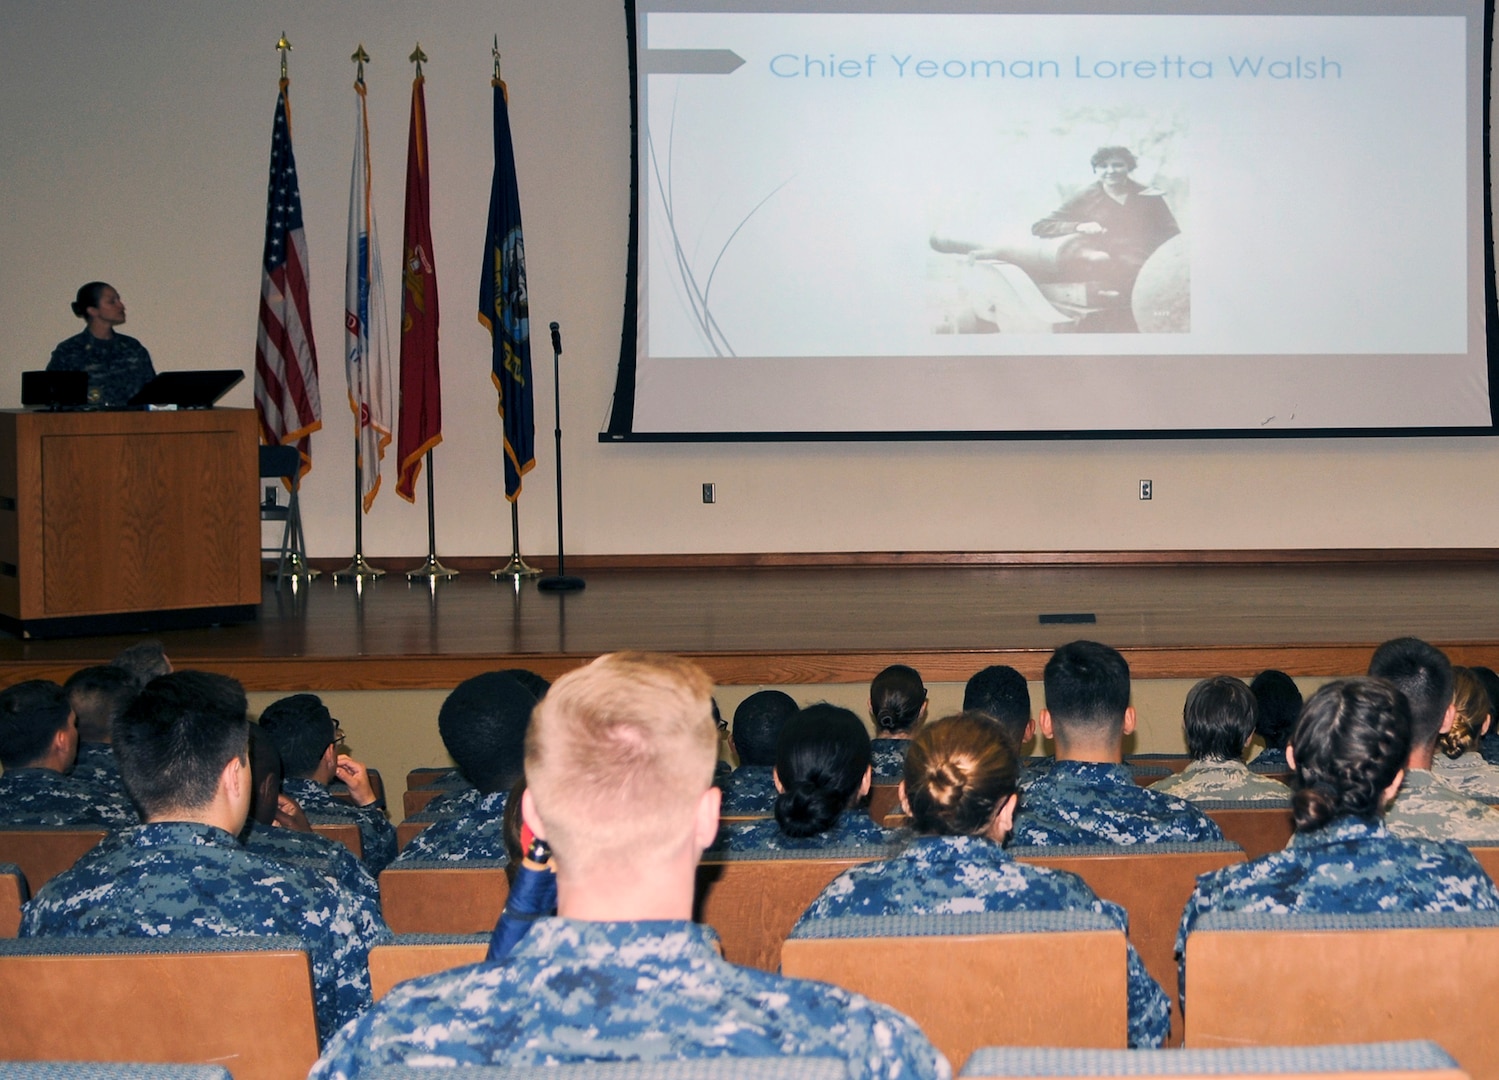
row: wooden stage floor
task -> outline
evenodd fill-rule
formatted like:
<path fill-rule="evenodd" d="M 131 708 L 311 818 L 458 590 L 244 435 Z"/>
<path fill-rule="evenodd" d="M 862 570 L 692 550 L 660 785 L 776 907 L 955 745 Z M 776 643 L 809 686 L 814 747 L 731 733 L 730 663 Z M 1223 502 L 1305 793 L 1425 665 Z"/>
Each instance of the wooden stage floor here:
<path fill-rule="evenodd" d="M 1272 666 L 1310 677 L 1362 672 L 1374 645 L 1390 637 L 1414 633 L 1446 648 L 1456 663 L 1499 665 L 1499 558 L 1381 557 L 1350 561 L 1288 561 L 1274 564 L 908 565 L 583 569 L 588 588 L 573 594 L 541 594 L 531 582 L 516 587 L 476 570 L 431 588 L 394 575 L 357 589 L 324 576 L 294 592 L 267 583 L 257 623 L 159 634 L 175 663 L 234 674 L 252 691 L 446 688 L 482 670 L 523 665 L 551 677 L 601 652 L 628 647 L 675 652 L 699 659 L 720 684 L 863 682 L 887 663 L 910 662 L 930 681 L 961 681 L 987 663 L 1008 663 L 1035 679 L 1055 645 L 1084 636 L 1110 643 L 1126 653 L 1136 678 L 1194 678 L 1221 671 L 1244 675 Z M 81 665 L 104 662 L 131 639 L 116 636 L 28 642 L 0 636 L 0 684 L 35 677 L 61 679 Z M 1042 624 L 1041 615 L 1094 613 L 1095 624 Z"/>

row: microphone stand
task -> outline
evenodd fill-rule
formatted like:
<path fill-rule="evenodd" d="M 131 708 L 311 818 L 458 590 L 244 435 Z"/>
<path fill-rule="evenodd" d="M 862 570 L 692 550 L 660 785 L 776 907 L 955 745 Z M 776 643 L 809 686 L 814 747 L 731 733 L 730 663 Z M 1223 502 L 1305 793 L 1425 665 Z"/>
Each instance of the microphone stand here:
<path fill-rule="evenodd" d="M 550 323 L 551 341 L 554 353 L 554 433 L 556 468 L 558 552 L 558 571 L 557 575 L 542 577 L 537 583 L 537 588 L 542 591 L 555 592 L 566 592 L 582 590 L 585 586 L 584 580 L 579 577 L 566 575 L 563 536 L 563 514 L 562 435 L 560 423 L 560 357 L 562 349 L 559 324 L 555 321 Z"/>

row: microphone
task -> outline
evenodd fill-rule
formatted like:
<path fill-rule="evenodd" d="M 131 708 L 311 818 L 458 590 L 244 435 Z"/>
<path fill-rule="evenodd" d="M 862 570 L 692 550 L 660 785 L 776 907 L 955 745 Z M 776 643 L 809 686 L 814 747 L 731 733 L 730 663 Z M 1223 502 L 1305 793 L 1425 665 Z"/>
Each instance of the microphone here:
<path fill-rule="evenodd" d="M 554 321 L 550 323 L 551 344 L 555 353 L 560 353 L 562 350 L 560 334 L 560 327 L 558 322 Z"/>

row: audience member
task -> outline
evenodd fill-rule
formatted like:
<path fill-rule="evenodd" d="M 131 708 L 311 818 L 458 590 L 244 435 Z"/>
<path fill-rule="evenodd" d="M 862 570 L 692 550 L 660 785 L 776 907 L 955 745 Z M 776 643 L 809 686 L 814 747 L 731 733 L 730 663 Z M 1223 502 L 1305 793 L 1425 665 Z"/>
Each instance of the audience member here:
<path fill-rule="evenodd" d="M 1470 669 L 1482 684 L 1491 704 L 1499 709 L 1499 675 L 1491 667 L 1474 665 Z M 1499 765 L 1499 733 L 1492 724 L 1489 733 L 1482 738 L 1479 749 L 1484 759 L 1491 764 Z"/>
<path fill-rule="evenodd" d="M 1492 705 L 1483 684 L 1470 668 L 1453 667 L 1454 717 L 1451 729 L 1440 735 L 1431 768 L 1438 779 L 1466 794 L 1482 800 L 1499 797 L 1499 769 L 1484 760 L 1479 748 L 1484 736 L 1492 726 Z"/>
<path fill-rule="evenodd" d="M 139 689 L 139 684 L 127 670 L 111 665 L 85 667 L 74 673 L 63 685 L 69 705 L 76 717 L 79 739 L 77 756 L 71 775 L 75 779 L 98 787 L 121 799 L 128 799 L 113 752 L 111 730 L 113 722 L 133 700 Z"/>
<path fill-rule="evenodd" d="M 871 787 L 870 738 L 861 720 L 849 710 L 820 702 L 798 712 L 787 722 L 778 741 L 774 780 L 777 793 L 771 818 L 725 825 L 714 847 L 726 850 L 763 850 L 808 849 L 889 844 L 894 835 L 872 820 L 861 806 Z"/>
<path fill-rule="evenodd" d="M 1384 818 L 1388 829 L 1399 836 L 1432 840 L 1499 841 L 1499 812 L 1439 780 L 1431 770 L 1439 736 L 1450 730 L 1455 718 L 1452 669 L 1448 659 L 1440 650 L 1414 637 L 1390 640 L 1379 647 L 1370 662 L 1369 674 L 1390 681 L 1405 698 L 1410 724 L 1410 749 L 1403 782 Z"/>
<path fill-rule="evenodd" d="M 1007 665 L 991 665 L 974 674 L 966 683 L 962 710 L 983 712 L 996 720 L 1021 755 L 1034 734 L 1031 699 L 1027 682 L 1017 670 Z M 1020 786 L 1022 791 L 1032 779 L 1054 763 L 1050 756 L 1020 756 Z"/>
<path fill-rule="evenodd" d="M 260 715 L 259 725 L 271 735 L 283 762 L 283 791 L 296 801 L 311 818 L 353 821 L 360 831 L 363 863 L 374 877 L 397 855 L 397 837 L 373 788 L 366 767 L 341 750 L 343 735 L 340 724 L 316 695 L 302 692 L 271 703 Z M 336 798 L 327 788 L 335 778 L 346 783 L 354 804 Z"/>
<path fill-rule="evenodd" d="M 119 938 L 297 935 L 310 954 L 319 1030 L 325 1038 L 369 1005 L 368 948 L 389 935 L 377 911 L 333 885 L 315 871 L 245 852 L 236 839 L 252 802 L 243 691 L 231 678 L 188 670 L 152 680 L 115 724 L 115 746 L 125 783 L 146 821 L 109 838 L 44 887 L 25 910 L 20 935 Z"/>
<path fill-rule="evenodd" d="M 444 701 L 437 720 L 443 742 L 464 777 L 481 796 L 473 808 L 451 814 L 427 826 L 410 840 L 395 862 L 418 860 L 456 861 L 507 858 L 503 823 L 509 790 L 523 774 L 525 732 L 537 699 L 517 680 L 504 672 L 491 672 L 468 679 L 453 690 Z"/>
<path fill-rule="evenodd" d="M 786 724 L 799 708 L 791 696 L 778 690 L 762 690 L 750 695 L 742 701 L 734 713 L 730 739 L 741 764 L 718 782 L 723 793 L 721 811 L 725 815 L 763 815 L 772 813 L 777 793 L 774 781 L 777 743 Z"/>
<path fill-rule="evenodd" d="M 1129 665 L 1116 650 L 1096 642 L 1077 641 L 1056 649 L 1043 671 L 1046 704 L 1039 716 L 1042 735 L 1055 740 L 1056 764 L 1030 784 L 1015 823 L 1014 843 L 1025 845 L 1060 845 L 1219 841 L 1224 837 L 1216 824 L 1184 800 L 1137 786 L 1122 760 L 1123 738 L 1134 731 L 1136 716 L 1130 700 Z"/>
<path fill-rule="evenodd" d="M 1230 676 L 1217 676 L 1199 681 L 1189 690 L 1182 715 L 1185 739 L 1192 762 L 1181 772 L 1151 785 L 1151 789 L 1194 802 L 1216 800 L 1284 803 L 1291 794 L 1285 785 L 1252 772 L 1241 758 L 1245 748 L 1255 732 L 1255 698 L 1245 682 Z"/>
<path fill-rule="evenodd" d="M 915 669 L 904 665 L 892 665 L 881 671 L 871 682 L 869 708 L 877 732 L 871 746 L 874 775 L 882 781 L 896 782 L 902 774 L 905 751 L 914 729 L 925 718 L 928 707 L 927 692 L 920 675 Z"/>
<path fill-rule="evenodd" d="M 424 812 L 447 815 L 472 811 L 483 798 L 483 794 L 463 777 L 461 770 L 456 768 L 430 782 L 428 786 L 442 788 L 440 792 L 425 804 Z M 540 701 L 550 687 L 548 680 L 526 668 L 502 669 L 498 674 L 512 677 L 531 694 L 536 701 Z"/>
<path fill-rule="evenodd" d="M 556 876 L 551 861 L 550 846 L 536 837 L 522 819 L 521 804 L 526 785 L 523 777 L 511 789 L 503 812 L 504 842 L 508 860 L 505 870 L 509 886 L 505 907 L 492 934 L 486 958 L 491 961 L 504 959 L 526 934 L 536 919 L 557 914 Z"/>
<path fill-rule="evenodd" d="M 125 797 L 65 775 L 73 766 L 79 744 L 77 723 L 63 688 L 47 680 L 27 680 L 0 691 L 0 780 L 0 827 L 121 827 L 138 823 L 139 819 Z"/>
<path fill-rule="evenodd" d="M 1285 758 L 1285 747 L 1302 708 L 1303 698 L 1298 686 L 1290 676 L 1276 669 L 1268 669 L 1256 675 L 1249 687 L 1256 701 L 1256 730 L 1265 746 L 1252 762 L 1254 766 L 1264 769 L 1272 768 L 1289 771 Z"/>
<path fill-rule="evenodd" d="M 283 775 L 279 754 L 270 735 L 256 724 L 249 724 L 248 746 L 252 791 L 250 811 L 239 837 L 246 850 L 278 860 L 312 868 L 342 888 L 372 905 L 376 914 L 381 910 L 377 882 L 344 844 L 315 833 L 300 807 L 281 791 Z"/>
<path fill-rule="evenodd" d="M 1185 1012 L 1185 943 L 1199 916 L 1213 911 L 1252 911 L 1258 913 L 1363 913 L 1401 911 L 1499 910 L 1499 891 L 1470 853 L 1456 844 L 1397 838 L 1381 821 L 1383 808 L 1401 786 L 1402 770 L 1412 748 L 1412 717 L 1405 697 L 1392 685 L 1377 678 L 1355 678 L 1323 685 L 1307 702 L 1293 734 L 1288 755 L 1292 768 L 1294 835 L 1284 850 L 1200 876 L 1182 917 L 1175 951 L 1182 968 L 1183 1007 Z"/>
<path fill-rule="evenodd" d="M 173 668 L 161 642 L 154 640 L 145 640 L 129 646 L 116 655 L 110 664 L 128 671 L 136 681 L 138 687 L 143 687 L 154 678 L 171 673 Z"/>
<path fill-rule="evenodd" d="M 715 747 L 708 676 L 686 660 L 614 653 L 563 676 L 540 704 L 528 733 L 525 768 L 529 786 L 521 802 L 525 821 L 554 851 L 559 917 L 539 919 L 502 963 L 483 963 L 405 982 L 334 1039 L 312 1072 L 313 1080 L 350 1080 L 380 1066 L 407 1063 L 526 1066 L 595 1061 L 784 1056 L 842 1057 L 852 1080 L 947 1080 L 951 1070 L 914 1024 L 892 1010 L 844 990 L 732 965 L 720 957 L 712 929 L 691 921 L 697 862 L 717 830 L 719 791 L 711 785 Z"/>
<path fill-rule="evenodd" d="M 980 911 L 1091 911 L 1108 916 L 1122 930 L 1127 930 L 1127 914 L 1117 904 L 1101 901 L 1087 884 L 1073 874 L 1016 862 L 1003 849 L 1018 801 L 1018 764 L 1013 744 L 994 718 L 982 712 L 966 712 L 924 724 L 910 742 L 900 794 L 916 836 L 902 852 L 887 860 L 867 863 L 843 872 L 813 902 L 799 921 L 849 916 L 956 914 Z M 1129 1038 L 1130 1046 L 1158 1047 L 1169 1032 L 1169 1001 L 1132 946 L 1128 946 Z"/>

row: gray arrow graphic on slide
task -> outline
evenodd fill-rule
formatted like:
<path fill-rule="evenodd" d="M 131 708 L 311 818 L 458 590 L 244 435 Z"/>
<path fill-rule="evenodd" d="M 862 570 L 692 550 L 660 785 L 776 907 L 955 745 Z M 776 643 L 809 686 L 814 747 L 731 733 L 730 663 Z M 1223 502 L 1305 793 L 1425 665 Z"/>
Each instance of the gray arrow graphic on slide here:
<path fill-rule="evenodd" d="M 745 60 L 729 49 L 649 49 L 644 52 L 644 70 L 650 74 L 710 74 L 721 75 L 730 74 L 745 64 Z"/>

